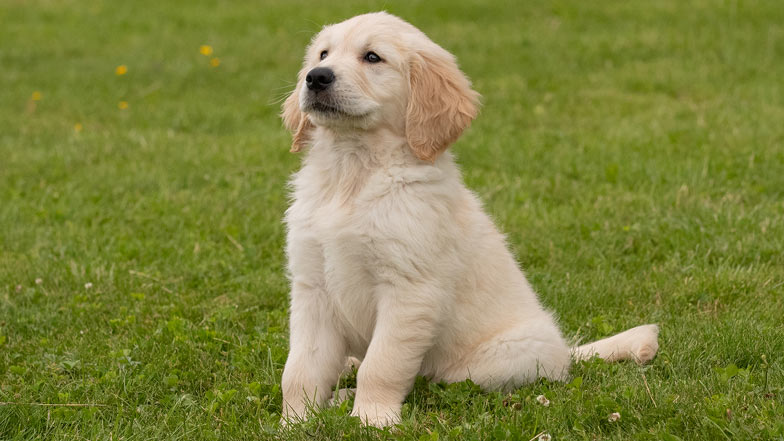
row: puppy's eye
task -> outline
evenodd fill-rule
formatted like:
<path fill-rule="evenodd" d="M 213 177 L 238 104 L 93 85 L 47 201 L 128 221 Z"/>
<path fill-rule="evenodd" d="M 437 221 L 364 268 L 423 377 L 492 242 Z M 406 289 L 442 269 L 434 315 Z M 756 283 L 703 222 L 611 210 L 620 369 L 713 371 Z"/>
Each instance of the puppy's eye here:
<path fill-rule="evenodd" d="M 370 63 L 377 63 L 383 61 L 379 55 L 374 52 L 370 51 L 364 55 L 364 60 Z"/>
<path fill-rule="evenodd" d="M 324 60 L 327 56 L 328 55 L 328 51 L 325 50 L 320 53 L 320 60 Z"/>

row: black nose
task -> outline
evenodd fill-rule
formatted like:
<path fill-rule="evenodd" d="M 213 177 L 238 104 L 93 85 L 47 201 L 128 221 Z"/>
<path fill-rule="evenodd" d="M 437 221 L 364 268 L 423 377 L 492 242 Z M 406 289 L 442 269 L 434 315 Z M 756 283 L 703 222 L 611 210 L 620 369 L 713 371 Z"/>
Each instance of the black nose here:
<path fill-rule="evenodd" d="M 324 67 L 319 67 L 311 70 L 306 76 L 306 84 L 309 90 L 318 91 L 325 90 L 335 79 L 334 73 L 331 69 Z"/>

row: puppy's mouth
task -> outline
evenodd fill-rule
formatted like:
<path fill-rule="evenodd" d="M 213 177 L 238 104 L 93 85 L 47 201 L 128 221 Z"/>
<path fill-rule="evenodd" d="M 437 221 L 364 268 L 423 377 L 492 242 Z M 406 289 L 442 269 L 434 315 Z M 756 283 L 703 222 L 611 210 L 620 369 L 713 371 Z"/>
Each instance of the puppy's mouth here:
<path fill-rule="evenodd" d="M 326 114 L 330 114 L 338 116 L 354 116 L 337 106 L 332 105 L 323 103 L 318 101 L 315 101 L 306 107 L 305 112 L 316 112 Z"/>
<path fill-rule="evenodd" d="M 341 105 L 332 101 L 317 97 L 313 97 L 306 100 L 302 110 L 305 112 L 333 119 L 353 119 L 366 117 L 367 113 L 362 113 L 362 114 L 347 110 Z"/>

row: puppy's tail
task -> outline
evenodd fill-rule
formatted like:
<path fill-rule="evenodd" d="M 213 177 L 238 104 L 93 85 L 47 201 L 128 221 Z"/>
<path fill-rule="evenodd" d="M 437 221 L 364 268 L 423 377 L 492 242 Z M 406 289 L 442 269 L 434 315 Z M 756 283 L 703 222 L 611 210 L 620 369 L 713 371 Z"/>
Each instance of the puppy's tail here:
<path fill-rule="evenodd" d="M 591 343 L 572 348 L 572 356 L 577 361 L 590 359 L 595 356 L 611 362 L 616 361 L 631 359 L 639 364 L 643 364 L 653 359 L 657 353 L 659 328 L 654 323 L 635 327 L 610 337 Z"/>

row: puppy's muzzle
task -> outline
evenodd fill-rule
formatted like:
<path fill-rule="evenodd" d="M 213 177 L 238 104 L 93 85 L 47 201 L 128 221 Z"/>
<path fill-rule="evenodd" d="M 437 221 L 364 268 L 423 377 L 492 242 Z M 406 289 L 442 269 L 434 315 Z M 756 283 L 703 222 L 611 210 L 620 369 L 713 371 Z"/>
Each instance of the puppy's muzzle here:
<path fill-rule="evenodd" d="M 311 91 L 318 92 L 326 89 L 334 82 L 335 78 L 334 72 L 330 69 L 325 67 L 317 67 L 308 72 L 305 79 L 307 88 Z"/>

